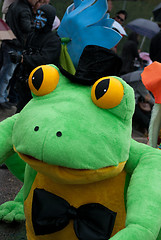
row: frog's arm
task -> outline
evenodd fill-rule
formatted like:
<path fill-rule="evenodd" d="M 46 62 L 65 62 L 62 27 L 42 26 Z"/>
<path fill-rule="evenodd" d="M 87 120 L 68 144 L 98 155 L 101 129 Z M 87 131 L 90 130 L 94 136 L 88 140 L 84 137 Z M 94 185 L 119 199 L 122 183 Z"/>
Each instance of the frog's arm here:
<path fill-rule="evenodd" d="M 16 177 L 22 181 L 24 180 L 24 176 L 25 168 L 26 165 L 13 150 L 12 135 L 13 127 L 18 115 L 19 114 L 15 114 L 15 115 L 1 122 L 0 123 L 0 163 L 6 162 L 5 163 L 8 168 Z M 25 219 L 23 207 L 23 187 L 17 195 L 14 201 L 10 201 L 6 202 L 0 206 L 0 220 L 6 221 L 7 222 L 11 222 L 15 220 L 18 221 L 23 220 Z"/>
<path fill-rule="evenodd" d="M 17 153 L 13 153 L 11 156 L 6 159 L 5 163 L 10 171 L 11 171 L 12 174 L 17 177 L 20 181 L 24 182 L 24 175 L 26 163 L 19 157 Z"/>
<path fill-rule="evenodd" d="M 126 228 L 117 233 L 111 240 L 129 240 L 133 239 L 138 240 L 144 239 L 149 240 L 153 240 L 157 239 L 161 225 L 161 151 L 144 144 L 136 142 L 132 139 L 131 144 L 129 158 L 126 165 L 126 169 L 127 173 L 132 174 L 127 192 L 127 207 Z"/>
<path fill-rule="evenodd" d="M 15 114 L 15 115 L 0 122 L 0 154 L 0 164 L 2 163 L 9 157 L 14 153 L 12 141 L 12 133 L 14 124 L 17 118 L 17 114 Z"/>
<path fill-rule="evenodd" d="M 5 163 L 10 171 L 19 179 L 22 181 L 24 180 L 25 162 L 20 159 L 17 153 L 15 153 L 13 149 L 12 136 L 13 127 L 16 120 L 18 116 L 18 114 L 16 114 L 11 117 L 4 120 L 5 121 L 0 122 L 0 164 L 4 162 L 6 162 Z"/>

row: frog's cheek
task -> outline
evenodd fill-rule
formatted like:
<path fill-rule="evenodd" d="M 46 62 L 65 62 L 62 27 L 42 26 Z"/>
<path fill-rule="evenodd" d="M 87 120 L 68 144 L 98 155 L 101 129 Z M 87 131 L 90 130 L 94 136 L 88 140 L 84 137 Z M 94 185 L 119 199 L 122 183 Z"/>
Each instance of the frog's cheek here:
<path fill-rule="evenodd" d="M 96 81 L 92 88 L 91 93 L 91 97 L 94 104 L 101 108 L 106 109 L 114 108 L 120 104 L 124 94 L 124 88 L 122 84 L 117 78 L 113 77 L 103 77 Z"/>
<path fill-rule="evenodd" d="M 49 65 L 41 65 L 34 69 L 29 76 L 28 82 L 29 86 L 30 89 L 33 94 L 37 96 L 43 96 L 48 94 L 52 92 L 56 87 L 58 83 L 59 79 L 59 74 L 58 70 L 54 67 Z"/>

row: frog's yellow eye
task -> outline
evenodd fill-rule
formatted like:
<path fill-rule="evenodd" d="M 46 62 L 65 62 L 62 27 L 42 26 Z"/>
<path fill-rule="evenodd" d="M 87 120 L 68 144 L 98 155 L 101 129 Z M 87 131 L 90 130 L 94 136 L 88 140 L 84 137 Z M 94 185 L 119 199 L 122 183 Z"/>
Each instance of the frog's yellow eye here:
<path fill-rule="evenodd" d="M 59 74 L 57 69 L 49 65 L 41 65 L 33 70 L 30 75 L 28 81 L 28 82 L 31 92 L 38 96 L 42 96 L 48 94 L 53 91 L 56 87 L 58 83 L 59 79 Z"/>
<path fill-rule="evenodd" d="M 92 88 L 91 93 L 91 97 L 94 104 L 101 108 L 106 109 L 112 108 L 120 104 L 124 94 L 124 89 L 122 83 L 117 79 L 113 77 L 103 77 L 96 81 Z"/>

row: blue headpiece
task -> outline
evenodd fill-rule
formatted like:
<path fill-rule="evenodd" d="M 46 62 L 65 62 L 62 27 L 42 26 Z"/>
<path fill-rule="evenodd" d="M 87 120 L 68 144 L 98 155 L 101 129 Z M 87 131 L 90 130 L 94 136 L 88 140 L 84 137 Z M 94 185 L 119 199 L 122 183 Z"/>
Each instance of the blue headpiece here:
<path fill-rule="evenodd" d="M 112 25 L 114 21 L 113 19 L 109 18 L 109 14 L 107 14 L 108 7 L 107 0 L 83 0 L 85 1 L 78 0 L 74 0 L 74 3 L 69 6 L 66 11 L 60 25 L 58 29 L 58 33 L 61 38 L 66 37 L 71 39 L 67 46 L 68 51 L 71 58 L 75 67 L 77 67 L 79 59 L 82 53 L 84 48 L 88 45 L 95 45 L 110 49 L 116 45 L 120 41 L 122 37 L 118 32 L 112 29 Z"/>

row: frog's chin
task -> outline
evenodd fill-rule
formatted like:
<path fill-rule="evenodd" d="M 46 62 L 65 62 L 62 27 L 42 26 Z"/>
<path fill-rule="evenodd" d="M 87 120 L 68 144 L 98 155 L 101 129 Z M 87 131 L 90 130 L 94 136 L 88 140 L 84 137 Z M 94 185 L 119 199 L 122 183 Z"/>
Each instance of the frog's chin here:
<path fill-rule="evenodd" d="M 126 163 L 126 161 L 119 163 L 118 166 L 113 166 L 105 167 L 98 169 L 94 170 L 86 169 L 74 169 L 61 166 L 54 165 L 48 164 L 32 157 L 21 153 L 16 151 L 22 160 L 29 164 L 31 167 L 41 174 L 45 175 L 46 176 L 54 181 L 58 183 L 65 184 L 87 184 L 100 181 L 117 176 L 118 174 L 122 172 Z"/>

